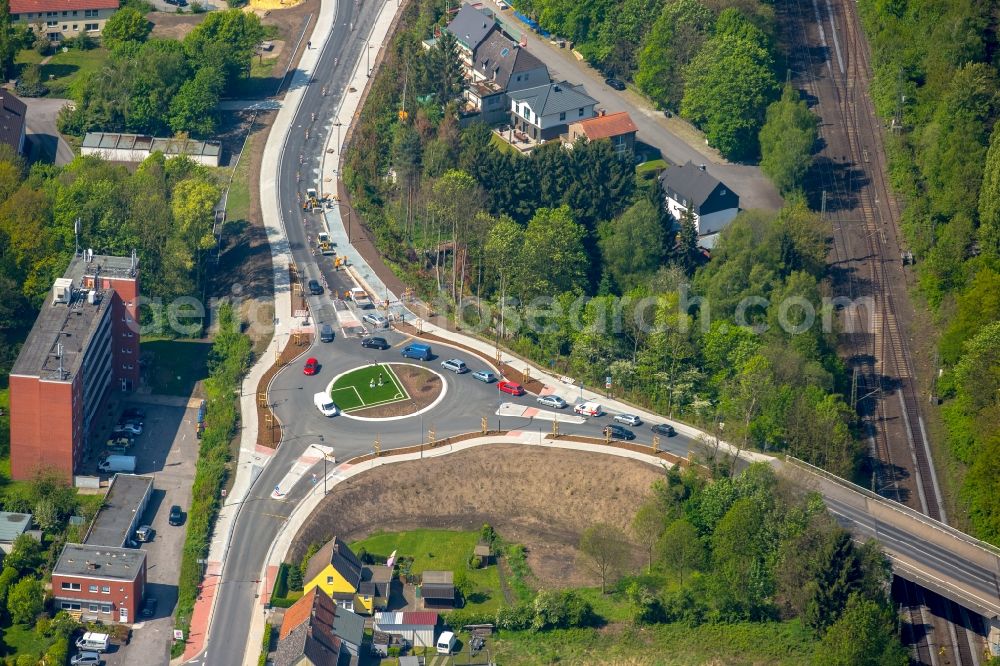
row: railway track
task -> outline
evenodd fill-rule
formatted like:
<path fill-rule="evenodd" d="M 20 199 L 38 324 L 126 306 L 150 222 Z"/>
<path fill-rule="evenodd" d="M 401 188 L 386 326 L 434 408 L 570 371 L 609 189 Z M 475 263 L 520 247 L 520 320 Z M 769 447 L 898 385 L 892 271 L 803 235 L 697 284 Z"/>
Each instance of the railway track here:
<path fill-rule="evenodd" d="M 886 180 L 880 129 L 864 83 L 870 77 L 867 49 L 852 3 L 844 0 L 798 0 L 784 5 L 793 44 L 792 64 L 797 80 L 820 109 L 820 135 L 827 145 L 813 172 L 822 191 L 821 207 L 833 226 L 832 260 L 837 294 L 867 305 L 864 318 L 856 306 L 844 314 L 844 332 L 839 339 L 854 372 L 854 402 L 867 434 L 873 466 L 872 490 L 945 522 L 946 517 L 921 418 L 913 368 L 902 329 L 893 288 L 894 280 L 902 280 L 898 235 L 899 210 Z M 904 636 L 912 647 L 917 664 L 979 666 L 975 634 L 982 633 L 966 610 L 900 579 L 906 617 Z M 825 58 L 816 56 L 814 32 L 825 49 Z"/>

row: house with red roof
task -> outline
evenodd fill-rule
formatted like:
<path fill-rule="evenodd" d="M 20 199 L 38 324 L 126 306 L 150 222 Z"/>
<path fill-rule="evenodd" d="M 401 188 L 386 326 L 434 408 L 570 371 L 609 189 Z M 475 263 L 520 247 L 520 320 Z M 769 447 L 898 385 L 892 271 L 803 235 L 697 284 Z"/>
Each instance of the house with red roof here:
<path fill-rule="evenodd" d="M 96 36 L 100 34 L 107 20 L 119 7 L 119 0 L 10 0 L 10 17 L 12 22 L 24 24 L 34 29 L 36 34 L 44 34 L 53 42 L 59 42 L 66 38 L 76 37 L 82 34 Z"/>
<path fill-rule="evenodd" d="M 588 141 L 607 139 L 611 142 L 616 152 L 620 154 L 634 150 L 635 139 L 638 129 L 627 112 L 620 112 L 608 114 L 602 110 L 596 117 L 570 123 L 568 127 L 567 142 L 572 144 L 578 139 L 583 138 Z"/>
<path fill-rule="evenodd" d="M 375 631 L 398 636 L 406 639 L 415 647 L 433 648 L 435 645 L 436 633 L 439 617 L 437 612 L 429 611 L 395 611 L 391 612 L 376 612 L 373 625 Z"/>

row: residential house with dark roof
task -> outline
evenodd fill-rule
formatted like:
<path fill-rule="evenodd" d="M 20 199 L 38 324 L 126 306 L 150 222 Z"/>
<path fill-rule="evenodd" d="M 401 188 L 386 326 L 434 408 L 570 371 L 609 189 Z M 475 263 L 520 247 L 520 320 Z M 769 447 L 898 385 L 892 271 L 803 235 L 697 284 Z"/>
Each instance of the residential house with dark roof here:
<path fill-rule="evenodd" d="M 305 576 L 304 593 L 317 586 L 338 604 L 352 611 L 361 604 L 357 597 L 363 578 L 363 565 L 347 544 L 338 537 L 334 537 L 321 548 L 308 562 Z"/>
<path fill-rule="evenodd" d="M 420 589 L 420 596 L 424 601 L 425 607 L 449 607 L 455 605 L 455 590 L 452 571 L 423 571 Z"/>
<path fill-rule="evenodd" d="M 607 114 L 602 111 L 597 116 L 584 120 L 570 123 L 568 129 L 567 142 L 571 144 L 581 138 L 588 141 L 609 140 L 617 154 L 623 155 L 634 150 L 635 140 L 638 129 L 627 112 L 622 112 Z"/>
<path fill-rule="evenodd" d="M 272 663 L 276 666 L 336 666 L 340 658 L 342 643 L 333 630 L 337 607 L 329 597 L 314 587 L 294 604 L 286 610 L 279 634 L 279 639 Z"/>
<path fill-rule="evenodd" d="M 739 210 L 739 196 L 723 183 L 709 173 L 704 165 L 695 165 L 689 161 L 683 165 L 669 168 L 662 173 L 659 178 L 665 197 L 666 208 L 679 223 L 689 209 L 692 213 L 695 227 L 699 236 L 706 236 L 717 233 L 727 226 L 735 217 Z"/>
<path fill-rule="evenodd" d="M 444 30 L 455 36 L 458 46 L 458 56 L 467 72 L 471 67 L 475 50 L 491 33 L 499 31 L 495 16 L 488 10 L 481 9 L 465 3 Z"/>
<path fill-rule="evenodd" d="M 362 572 L 362 579 L 356 596 L 358 604 L 358 610 L 370 614 L 378 610 L 386 608 L 391 594 L 391 584 L 393 576 L 392 568 L 387 566 L 376 566 L 372 567 L 364 566 Z"/>
<path fill-rule="evenodd" d="M 12 22 L 37 28 L 53 42 L 58 42 L 65 38 L 87 34 L 93 36 L 100 34 L 107 20 L 120 6 L 119 0 L 10 0 L 10 18 Z"/>
<path fill-rule="evenodd" d="M 513 91 L 508 94 L 511 100 L 511 123 L 515 130 L 522 132 L 535 141 L 546 141 L 557 137 L 567 131 L 568 123 L 587 119 L 595 116 L 594 108 L 597 101 L 588 95 L 582 85 L 575 86 L 565 81 Z"/>
<path fill-rule="evenodd" d="M 0 550 L 4 553 L 10 553 L 12 549 L 13 543 L 19 536 L 27 532 L 30 528 L 33 521 L 33 516 L 29 513 L 22 513 L 0 512 Z"/>
<path fill-rule="evenodd" d="M 341 648 L 353 656 L 358 656 L 364 638 L 365 618 L 340 606 L 335 606 L 334 616 L 332 628 L 334 634 L 341 642 Z"/>
<path fill-rule="evenodd" d="M 26 132 L 26 107 L 25 103 L 8 90 L 0 89 L 0 141 L 8 145 L 18 154 L 23 154 Z"/>
<path fill-rule="evenodd" d="M 507 119 L 509 100 L 507 92 L 545 84 L 550 81 L 547 67 L 526 49 L 521 47 L 498 29 L 492 32 L 474 51 L 472 66 L 466 72 L 468 83 L 464 95 L 473 108 L 481 113 L 481 119 L 488 123 L 498 123 Z"/>

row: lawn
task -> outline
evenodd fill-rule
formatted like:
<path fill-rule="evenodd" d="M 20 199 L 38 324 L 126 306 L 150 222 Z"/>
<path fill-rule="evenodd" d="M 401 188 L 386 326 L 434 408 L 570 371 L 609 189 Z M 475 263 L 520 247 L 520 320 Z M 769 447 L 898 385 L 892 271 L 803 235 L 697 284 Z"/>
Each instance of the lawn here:
<path fill-rule="evenodd" d="M 250 76 L 245 78 L 242 77 L 233 82 L 229 95 L 235 99 L 245 98 L 250 99 L 262 98 L 275 93 L 278 83 L 278 77 L 283 73 L 273 71 L 277 62 L 276 57 L 262 59 L 258 58 L 253 59 L 251 65 Z"/>
<path fill-rule="evenodd" d="M 653 664 L 665 666 L 696 665 L 710 663 L 731 666 L 748 666 L 760 664 L 796 666 L 808 662 L 814 647 L 814 638 L 796 621 L 780 623 L 707 624 L 694 628 L 681 623 L 638 627 L 623 623 L 599 629 L 577 629 L 540 632 L 502 632 L 492 639 L 491 652 L 499 663 L 511 666 L 546 663 L 592 663 Z M 454 664 L 465 664 L 466 660 L 456 660 Z"/>
<path fill-rule="evenodd" d="M 150 369 L 147 375 L 147 381 L 155 394 L 187 397 L 192 394 L 196 382 L 208 376 L 207 360 L 212 346 L 209 342 L 182 340 L 159 339 L 142 341 L 140 345 L 141 354 L 151 353 L 153 357 Z"/>
<path fill-rule="evenodd" d="M 3 640 L 6 646 L 6 653 L 20 655 L 34 655 L 39 658 L 51 645 L 53 640 L 44 637 L 39 640 L 39 636 L 35 634 L 31 625 L 13 625 L 3 630 Z"/>
<path fill-rule="evenodd" d="M 107 60 L 109 53 L 105 48 L 96 48 L 89 50 L 69 49 L 65 51 L 59 50 L 41 69 L 42 81 L 49 89 L 49 95 L 53 97 L 75 97 L 73 87 L 83 80 L 85 76 L 98 70 Z"/>
<path fill-rule="evenodd" d="M 395 550 L 398 556 L 413 557 L 413 563 L 409 572 L 416 574 L 428 570 L 449 570 L 455 572 L 457 584 L 460 572 L 466 577 L 472 591 L 466 599 L 466 608 L 491 612 L 504 603 L 496 565 L 480 569 L 469 569 L 467 563 L 479 538 L 478 533 L 457 531 L 423 529 L 397 533 L 380 533 L 350 545 L 356 554 L 362 547 L 368 552 L 385 558 Z"/>
<path fill-rule="evenodd" d="M 409 399 L 410 397 L 396 375 L 388 365 L 376 364 L 363 367 L 347 373 L 337 379 L 331 389 L 331 397 L 341 410 L 347 412 Z"/>

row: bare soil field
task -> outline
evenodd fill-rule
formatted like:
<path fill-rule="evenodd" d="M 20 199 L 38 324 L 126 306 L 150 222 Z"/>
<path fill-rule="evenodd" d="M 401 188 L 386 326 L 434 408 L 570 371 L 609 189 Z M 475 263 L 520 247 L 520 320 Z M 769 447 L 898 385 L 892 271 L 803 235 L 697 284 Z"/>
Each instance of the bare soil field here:
<path fill-rule="evenodd" d="M 626 530 L 638 506 L 649 493 L 650 484 L 663 473 L 647 464 L 610 455 L 513 445 L 484 446 L 441 457 L 388 465 L 339 483 L 298 532 L 289 553 L 292 560 L 299 560 L 310 543 L 323 542 L 336 535 L 350 542 L 380 531 L 404 531 L 417 528 L 476 529 L 489 522 L 507 540 L 527 546 L 529 563 L 540 587 L 561 587 L 599 584 L 598 579 L 579 564 L 577 547 L 581 532 L 595 522 L 606 522 Z M 641 552 L 635 551 L 637 568 L 641 562 Z"/>
<path fill-rule="evenodd" d="M 384 418 L 414 414 L 428 406 L 440 395 L 442 388 L 442 381 L 437 375 L 425 369 L 409 364 L 388 364 L 402 384 L 411 400 L 392 403 L 352 412 L 352 415 L 367 418 Z"/>

